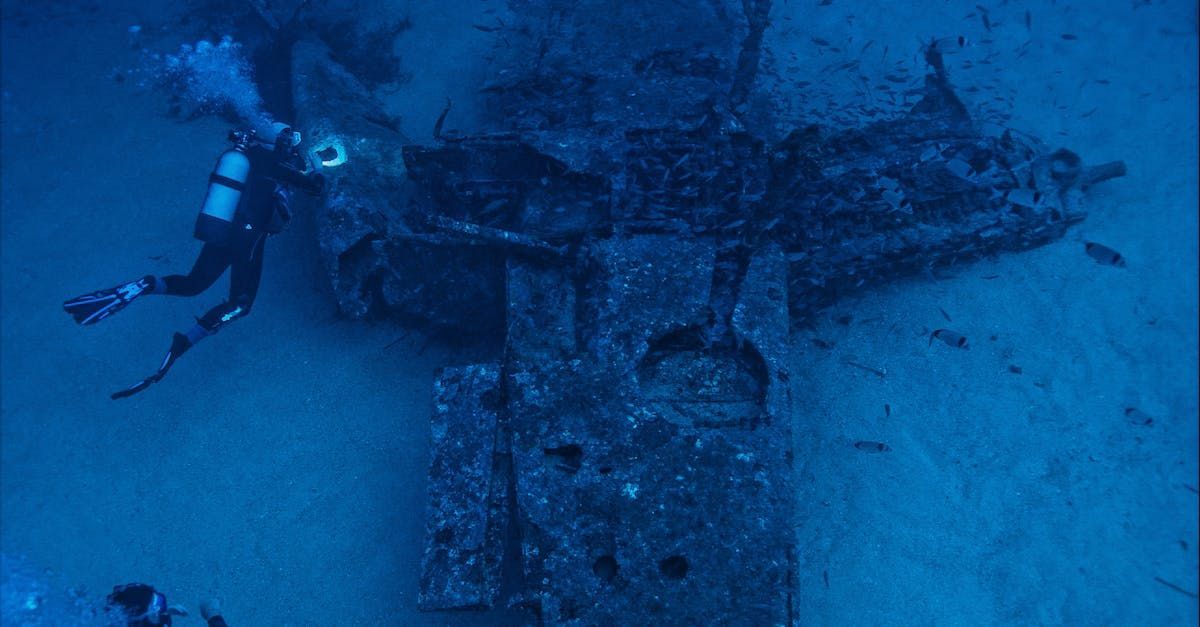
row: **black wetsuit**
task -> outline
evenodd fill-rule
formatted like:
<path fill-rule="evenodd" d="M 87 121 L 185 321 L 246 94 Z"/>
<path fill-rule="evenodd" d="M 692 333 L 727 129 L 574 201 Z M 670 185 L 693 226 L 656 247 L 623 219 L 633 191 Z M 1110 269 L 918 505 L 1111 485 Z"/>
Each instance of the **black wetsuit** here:
<path fill-rule="evenodd" d="M 234 218 L 232 233 L 227 242 L 206 242 L 189 274 L 164 276 L 165 295 L 194 296 L 206 290 L 230 267 L 231 277 L 228 299 L 207 312 L 197 322 L 211 334 L 228 322 L 248 314 L 258 291 L 262 270 L 262 256 L 267 235 L 280 232 L 290 218 L 290 186 L 318 196 L 323 191 L 323 181 L 319 174 L 305 174 L 303 160 L 294 153 L 281 153 L 256 143 L 245 149 L 251 166 Z"/>

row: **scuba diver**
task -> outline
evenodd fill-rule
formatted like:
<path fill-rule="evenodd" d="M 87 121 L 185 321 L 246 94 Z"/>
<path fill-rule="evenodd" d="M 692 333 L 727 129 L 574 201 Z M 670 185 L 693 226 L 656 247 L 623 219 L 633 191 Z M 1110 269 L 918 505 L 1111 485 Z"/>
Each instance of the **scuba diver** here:
<path fill-rule="evenodd" d="M 172 624 L 172 616 L 186 616 L 187 612 L 181 606 L 167 604 L 166 597 L 152 586 L 140 583 L 133 583 L 113 587 L 113 592 L 107 596 L 105 607 L 111 618 L 118 618 L 124 621 L 126 627 L 148 627 Z"/>
<path fill-rule="evenodd" d="M 109 618 L 124 621 L 124 627 L 143 627 L 168 626 L 172 625 L 172 616 L 187 616 L 188 612 L 182 606 L 176 605 L 168 605 L 165 595 L 150 585 L 141 583 L 131 583 L 114 587 L 112 592 L 107 596 L 105 608 Z M 215 599 L 206 599 L 200 603 L 201 616 L 209 627 L 229 627 L 221 614 L 219 601 Z"/>
<path fill-rule="evenodd" d="M 269 131 L 270 139 L 264 141 L 253 131 L 232 131 L 229 138 L 235 145 L 220 156 L 211 176 L 207 193 L 195 226 L 194 236 L 205 243 L 188 275 L 147 276 L 115 287 L 79 296 L 64 302 L 63 307 L 81 326 L 94 324 L 117 313 L 143 294 L 195 296 L 209 288 L 226 270 L 231 269 L 228 300 L 208 310 L 187 333 L 175 333 L 170 347 L 155 373 L 133 385 L 110 395 L 114 400 L 136 394 L 162 379 L 176 360 L 199 341 L 249 313 L 259 286 L 263 265 L 262 256 L 267 235 L 281 232 L 291 217 L 291 189 L 296 188 L 314 196 L 324 194 L 324 179 L 315 163 L 309 163 L 299 152 L 300 134 L 287 125 L 276 122 Z"/>

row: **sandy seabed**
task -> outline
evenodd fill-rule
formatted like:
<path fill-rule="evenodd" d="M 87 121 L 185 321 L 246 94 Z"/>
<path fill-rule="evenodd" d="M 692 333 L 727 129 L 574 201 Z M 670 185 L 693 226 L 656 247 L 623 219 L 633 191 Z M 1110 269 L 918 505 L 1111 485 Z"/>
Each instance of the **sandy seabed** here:
<path fill-rule="evenodd" d="M 831 5 L 777 1 L 767 39 L 774 76 L 763 85 L 795 93 L 798 113 L 821 98 L 854 97 L 855 82 L 818 69 L 874 40 L 863 67 L 883 71 L 882 48 L 913 57 L 919 37 L 966 33 L 976 60 L 995 50 L 990 64 L 951 70 L 955 83 L 1011 96 L 1012 125 L 1097 162 L 1124 158 L 1130 174 L 1091 193 L 1088 220 L 1053 245 L 859 293 L 795 336 L 793 372 L 800 512 L 796 521 L 801 615 L 812 624 L 1196 624 L 1197 601 L 1163 584 L 1197 591 L 1197 44 L 1194 7 L 1185 2 L 1037 4 L 1027 29 L 1021 8 L 993 6 L 988 33 L 971 2 L 938 3 L 919 9 L 837 1 Z M 3 24 L 2 92 L 2 430 L 0 550 L 21 555 L 100 596 L 116 583 L 147 580 L 192 609 L 201 596 L 220 595 L 233 625 L 464 624 L 466 616 L 418 614 L 415 605 L 424 522 L 430 381 L 436 367 L 474 357 L 406 339 L 393 325 L 345 321 L 336 314 L 308 215 L 268 243 L 266 270 L 254 313 L 187 353 L 161 384 L 123 403 L 107 396 L 151 372 L 177 330 L 224 297 L 225 281 L 193 300 L 147 297 L 103 325 L 79 329 L 58 309 L 64 298 L 150 273 L 186 272 L 199 248 L 189 231 L 228 125 L 210 118 L 184 124 L 168 117 L 163 97 L 113 80 L 111 71 L 137 64 L 126 28 L 155 21 L 156 3 L 122 2 L 85 17 L 71 14 Z M 473 90 L 453 81 L 489 42 L 470 23 L 489 4 L 461 2 L 461 19 L 419 2 L 412 5 L 413 25 L 397 42 L 412 79 L 387 98 L 415 140 L 424 140 L 447 94 L 462 102 Z M 1126 269 L 1098 265 L 1082 251 L 1084 240 L 1108 244 L 1129 259 Z M 969 337 L 969 351 L 928 342 L 929 331 L 945 326 Z M 856 440 L 884 441 L 892 450 L 873 454 L 852 447 Z M 811 42 L 815 36 L 845 49 L 836 54 Z M 849 362 L 887 372 L 882 378 Z"/>

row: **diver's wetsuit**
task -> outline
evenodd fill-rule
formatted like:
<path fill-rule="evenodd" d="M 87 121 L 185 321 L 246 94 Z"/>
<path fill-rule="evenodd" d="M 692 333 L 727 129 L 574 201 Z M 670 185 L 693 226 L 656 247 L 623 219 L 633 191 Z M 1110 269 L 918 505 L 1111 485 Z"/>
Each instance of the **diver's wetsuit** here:
<path fill-rule="evenodd" d="M 227 242 L 206 242 L 189 274 L 164 276 L 154 293 L 184 296 L 194 296 L 206 290 L 230 267 L 231 277 L 228 299 L 210 310 L 197 321 L 205 332 L 212 333 L 228 322 L 248 314 L 258 291 L 262 270 L 263 251 L 267 235 L 279 232 L 290 218 L 288 184 L 312 194 L 321 193 L 322 183 L 319 177 L 303 173 L 304 162 L 294 154 L 280 154 L 261 145 L 252 145 L 246 151 L 251 167 L 234 219 L 233 230 Z M 193 343 L 197 338 L 189 336 Z"/>
<path fill-rule="evenodd" d="M 294 150 L 283 149 L 275 150 L 259 145 L 251 145 L 245 149 L 251 165 L 234 216 L 232 228 L 224 232 L 197 232 L 206 241 L 190 273 L 159 278 L 150 276 L 124 286 L 74 299 L 63 304 L 81 324 L 89 324 L 118 310 L 142 292 L 184 296 L 196 295 L 210 287 L 227 268 L 231 268 L 229 299 L 206 312 L 187 333 L 175 333 L 171 346 L 156 372 L 132 386 L 111 394 L 112 399 L 126 398 L 141 391 L 163 378 L 174 362 L 197 342 L 235 319 L 247 315 L 256 296 L 262 272 L 262 256 L 267 235 L 279 232 L 290 218 L 290 185 L 314 195 L 323 193 L 324 181 L 320 173 L 303 173 L 304 161 Z M 88 311 L 104 303 L 109 303 L 96 314 Z"/>
<path fill-rule="evenodd" d="M 249 166 L 232 180 L 214 170 L 212 181 L 228 189 L 241 191 L 231 221 L 202 212 L 194 234 L 205 243 L 191 271 L 187 275 L 147 276 L 111 288 L 83 294 L 63 302 L 63 308 L 81 325 L 95 324 L 122 310 L 142 294 L 194 296 L 208 289 L 227 269 L 232 269 L 228 300 L 210 310 L 186 333 L 175 333 L 171 346 L 154 374 L 125 389 L 112 394 L 113 399 L 125 398 L 141 391 L 162 378 L 178 358 L 199 340 L 215 332 L 228 323 L 249 313 L 260 283 L 266 235 L 280 232 L 290 219 L 290 188 L 294 187 L 315 196 L 324 192 L 324 179 L 319 172 L 306 172 L 306 163 L 292 144 L 299 137 L 285 126 L 278 133 L 274 147 L 249 142 L 247 134 L 230 134 L 238 143 L 236 150 L 243 151 Z"/>

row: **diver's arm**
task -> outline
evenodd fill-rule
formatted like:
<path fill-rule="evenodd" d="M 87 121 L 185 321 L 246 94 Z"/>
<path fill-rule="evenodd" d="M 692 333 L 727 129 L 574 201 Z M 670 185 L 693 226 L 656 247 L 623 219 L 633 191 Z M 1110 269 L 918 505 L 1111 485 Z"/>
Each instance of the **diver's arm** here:
<path fill-rule="evenodd" d="M 280 161 L 272 164 L 271 171 L 268 176 L 273 179 L 295 187 L 311 195 L 319 196 L 324 193 L 325 183 L 323 175 L 314 169 L 303 171 L 286 162 Z"/>

